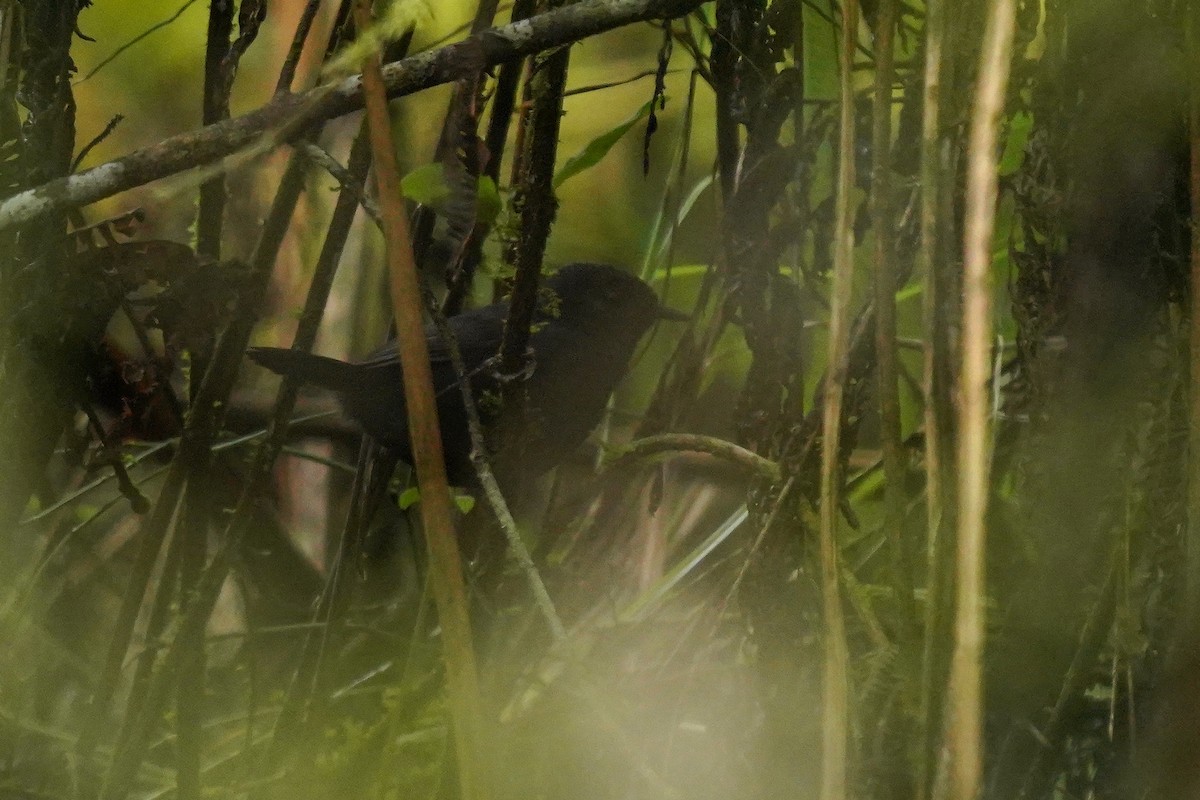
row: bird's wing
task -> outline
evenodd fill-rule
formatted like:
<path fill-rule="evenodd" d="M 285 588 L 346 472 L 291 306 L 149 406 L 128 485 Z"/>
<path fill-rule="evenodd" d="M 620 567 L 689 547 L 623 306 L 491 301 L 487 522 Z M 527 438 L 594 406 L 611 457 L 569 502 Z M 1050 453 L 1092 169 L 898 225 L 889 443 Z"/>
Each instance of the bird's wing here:
<path fill-rule="evenodd" d="M 465 365 L 468 370 L 475 369 L 497 354 L 503 336 L 504 310 L 492 305 L 453 317 L 448 320 L 449 326 L 456 340 Z M 449 363 L 451 359 L 449 345 L 434 328 L 427 331 L 431 362 L 436 364 L 442 362 Z"/>
<path fill-rule="evenodd" d="M 450 318 L 448 322 L 458 344 L 467 373 L 474 378 L 497 352 L 503 335 L 505 307 L 500 304 L 476 309 Z M 434 325 L 425 327 L 426 340 L 438 395 L 457 384 L 449 347 Z M 367 370 L 367 374 L 376 369 L 387 370 L 397 369 L 398 361 L 397 341 L 393 340 L 377 349 L 356 365 Z"/>

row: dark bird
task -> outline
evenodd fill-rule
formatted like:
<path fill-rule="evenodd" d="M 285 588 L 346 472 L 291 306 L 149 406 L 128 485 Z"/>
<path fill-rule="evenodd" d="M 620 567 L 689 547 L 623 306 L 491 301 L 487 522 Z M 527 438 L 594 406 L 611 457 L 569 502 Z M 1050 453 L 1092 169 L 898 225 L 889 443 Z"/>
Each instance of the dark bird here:
<path fill-rule="evenodd" d="M 525 426 L 519 438 L 528 475 L 547 471 L 578 447 L 600 420 L 608 398 L 624 374 L 637 343 L 657 319 L 687 319 L 686 315 L 662 306 L 652 289 L 639 279 L 612 266 L 578 262 L 564 267 L 544 281 L 530 336 L 533 368 L 525 383 L 527 394 Z M 412 464 L 402 374 L 395 342 L 389 343 L 357 364 L 281 348 L 254 347 L 246 351 L 250 358 L 270 371 L 337 392 L 343 410 L 380 444 L 395 450 L 406 463 Z M 506 300 L 449 318 L 449 325 L 458 343 L 482 423 L 490 429 L 498 422 L 499 383 L 494 368 L 510 303 Z M 474 484 L 474 471 L 470 459 L 472 447 L 466 412 L 448 346 L 432 325 L 426 329 L 448 478 L 459 486 Z"/>

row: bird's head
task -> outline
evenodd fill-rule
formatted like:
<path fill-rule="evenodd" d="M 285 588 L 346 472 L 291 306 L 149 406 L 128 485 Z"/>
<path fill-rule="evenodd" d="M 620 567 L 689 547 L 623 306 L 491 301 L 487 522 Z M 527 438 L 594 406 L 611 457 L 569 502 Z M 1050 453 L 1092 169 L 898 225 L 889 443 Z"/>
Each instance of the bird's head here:
<path fill-rule="evenodd" d="M 662 305 L 653 290 L 639 278 L 610 265 L 591 263 L 573 263 L 560 269 L 546 281 L 545 288 L 551 290 L 543 305 L 545 316 L 558 318 L 569 324 L 590 329 L 612 329 L 616 326 L 636 333 L 638 339 L 657 319 L 686 320 L 688 315 Z"/>

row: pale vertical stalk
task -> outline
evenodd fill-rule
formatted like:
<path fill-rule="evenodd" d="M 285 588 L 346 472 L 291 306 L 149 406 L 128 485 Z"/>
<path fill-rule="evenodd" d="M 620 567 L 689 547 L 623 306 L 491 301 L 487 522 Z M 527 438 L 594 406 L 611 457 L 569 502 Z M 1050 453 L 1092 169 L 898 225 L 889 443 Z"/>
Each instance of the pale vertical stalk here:
<path fill-rule="evenodd" d="M 891 192 L 891 125 L 894 52 L 893 48 L 896 7 L 896 0 L 879 0 L 875 38 L 875 86 L 873 107 L 871 209 L 875 248 L 874 261 L 875 337 L 877 360 L 878 401 L 880 410 L 882 458 L 885 481 L 885 528 L 891 551 L 894 589 L 902 617 L 901 626 L 903 646 L 916 646 L 916 617 L 911 574 L 903 542 L 903 524 L 905 513 L 905 456 L 902 434 L 898 374 L 896 306 L 895 239 Z"/>
<path fill-rule="evenodd" d="M 378 52 L 372 51 L 363 61 L 362 76 L 368 125 L 371 140 L 390 280 L 390 293 L 395 315 L 398 349 L 404 376 L 405 399 L 414 465 L 421 493 L 420 512 L 430 556 L 430 580 L 442 630 L 448 701 L 455 744 L 461 795 L 466 800 L 484 800 L 488 795 L 482 745 L 482 711 L 460 555 L 455 534 L 451 497 L 446 475 L 427 343 L 423 327 L 421 291 L 411 243 L 388 111 L 388 101 Z M 355 25 L 360 35 L 371 25 L 371 0 L 355 0 Z"/>
<path fill-rule="evenodd" d="M 1186 543 L 1186 608 L 1182 636 L 1189 637 L 1200 627 L 1200 71 L 1200 0 L 1191 0 L 1188 8 L 1187 33 L 1188 55 L 1191 66 L 1189 77 L 1190 171 L 1189 185 L 1192 221 L 1191 252 L 1190 339 L 1188 471 L 1188 533 Z"/>
<path fill-rule="evenodd" d="M 938 210 L 943 189 L 940 165 L 940 125 L 941 79 L 946 13 L 944 0 L 926 0 L 925 56 L 922 107 L 922 133 L 920 175 L 920 241 L 917 257 L 917 271 L 924 279 L 923 314 L 923 339 L 925 344 L 922 375 L 927 530 L 926 541 L 926 603 L 924 611 L 924 639 L 917 740 L 919 751 L 915 799 L 927 798 L 932 762 L 933 733 L 936 729 L 933 686 L 936 675 L 938 615 L 946 582 L 940 572 L 945 544 L 941 529 L 943 517 L 943 435 L 940 410 L 944 401 L 936 380 L 936 366 L 942 358 L 941 346 L 947 339 L 940 329 L 938 309 L 942 301 L 938 288 L 938 272 L 935 265 L 939 244 Z"/>
<path fill-rule="evenodd" d="M 951 751 L 950 790 L 951 800 L 973 800 L 979 795 L 982 773 L 982 658 L 985 634 L 985 580 L 984 559 L 991 442 L 989 424 L 993 300 L 991 257 L 998 188 L 997 161 L 999 130 L 1008 81 L 1015 23 L 1015 0 L 990 0 L 970 129 L 964 240 L 962 344 L 959 384 L 957 469 L 958 473 L 958 529 L 955 643 L 951 666 L 947 744 Z"/>
<path fill-rule="evenodd" d="M 837 535 L 840 500 L 839 442 L 849 339 L 849 307 L 851 299 L 853 270 L 853 225 L 851 201 L 854 189 L 855 123 L 853 64 L 858 23 L 858 0 L 844 0 L 840 54 L 840 100 L 841 104 L 836 205 L 834 263 L 829 332 L 828 363 L 824 392 L 819 545 L 824 622 L 823 736 L 821 800 L 843 800 L 847 793 L 847 771 L 849 720 L 848 697 L 848 653 L 840 594 Z"/>

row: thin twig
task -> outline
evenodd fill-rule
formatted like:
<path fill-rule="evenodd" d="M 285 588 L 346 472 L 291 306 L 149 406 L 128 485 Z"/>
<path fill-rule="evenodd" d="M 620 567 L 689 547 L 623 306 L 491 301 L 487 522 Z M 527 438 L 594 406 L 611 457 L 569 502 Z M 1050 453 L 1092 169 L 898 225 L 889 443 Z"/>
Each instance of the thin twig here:
<path fill-rule="evenodd" d="M 321 319 L 358 204 L 362 187 L 370 161 L 370 150 L 363 124 L 352 146 L 346 170 L 346 179 L 331 218 L 293 341 L 293 349 L 309 352 L 315 343 Z M 258 448 L 224 538 L 225 542 L 237 542 L 253 534 L 252 522 L 257 505 L 265 490 L 274 464 L 286 440 L 291 416 L 299 391 L 296 381 L 285 377 L 278 389 L 267 435 Z M 313 631 L 306 638 L 282 709 L 264 754 L 268 771 L 280 733 L 298 716 L 297 708 L 302 705 L 298 697 L 312 685 L 311 675 L 316 669 L 317 632 Z M 323 595 L 321 602 L 322 609 L 329 600 Z"/>
<path fill-rule="evenodd" d="M 219 339 L 196 396 L 181 439 L 179 451 L 168 474 L 167 483 L 150 517 L 156 517 L 162 504 L 174 494 L 176 501 L 187 474 L 204 458 L 234 382 L 276 259 L 304 184 L 304 159 L 296 154 L 289 161 L 255 250 L 249 273 L 231 320 Z M 125 797 L 144 755 L 147 735 L 176 676 L 169 672 L 187 659 L 186 644 L 198 625 L 202 632 L 228 570 L 231 550 L 238 543 L 231 540 L 210 564 L 189 597 L 170 656 L 153 679 L 140 715 L 128 723 L 132 732 L 127 738 L 130 745 L 115 755 L 105 790 L 106 800 Z M 147 569 L 131 578 L 129 594 L 137 597 L 129 616 L 119 620 L 109 651 L 109 666 L 116 662 L 111 677 L 115 681 L 132 633 L 132 627 L 160 542 L 158 528 L 153 528 L 154 537 L 146 537 L 144 548 L 153 548 Z M 101 687 L 106 694 L 104 709 L 114 689 Z"/>
<path fill-rule="evenodd" d="M 361 181 L 353 177 L 351 168 L 342 166 L 336 159 L 320 146 L 311 140 L 305 140 L 298 145 L 298 149 L 316 165 L 327 172 L 338 182 L 341 192 L 352 198 L 372 220 L 377 225 L 381 225 L 381 213 L 375 199 L 365 192 Z"/>
<path fill-rule="evenodd" d="M 177 682 L 175 710 L 177 783 L 180 800 L 198 800 L 202 792 L 201 767 L 203 744 L 203 708 L 207 673 L 203 636 L 196 636 L 183 643 L 189 651 L 182 660 Z M 211 443 L 216 431 L 210 428 L 205 431 L 207 441 L 198 442 L 191 458 L 181 513 L 171 548 L 179 550 L 178 585 L 184 597 L 193 590 L 203 570 L 207 558 L 209 484 L 211 477 Z M 232 33 L 234 9 L 232 3 L 212 2 L 209 9 L 202 88 L 202 124 L 207 125 L 229 118 L 232 79 L 227 61 Z M 195 229 L 196 252 L 203 261 L 220 260 L 224 218 L 227 196 L 224 174 L 218 173 L 205 180 L 199 187 Z M 201 375 L 207 366 L 207 353 L 196 352 L 194 370 Z M 174 594 L 175 586 L 158 586 L 156 603 L 165 601 L 162 593 L 168 589 Z M 128 714 L 126 718 L 131 721 L 136 715 Z"/>
<path fill-rule="evenodd" d="M 518 446 L 505 448 L 518 454 L 511 466 L 520 470 L 519 430 L 523 425 L 525 410 L 525 387 L 523 379 L 509 380 L 507 376 L 521 376 L 528 370 L 530 330 L 537 307 L 542 262 L 550 230 L 556 216 L 557 204 L 553 183 L 569 57 L 569 47 L 538 55 L 532 62 L 530 76 L 525 85 L 527 99 L 531 101 L 531 108 L 524 120 L 526 131 L 514 193 L 513 207 L 519 219 L 518 238 L 505 257 L 515 268 L 509 311 L 505 321 L 497 369 L 503 380 L 501 397 L 507 418 L 500 432 L 502 446 L 511 443 Z M 563 6 L 562 0 L 551 0 L 551 6 Z"/>
<path fill-rule="evenodd" d="M 98 145 L 111 135 L 125 118 L 122 114 L 117 114 L 112 117 L 103 130 L 83 147 L 73 161 L 71 167 L 72 172 L 78 169 L 89 153 Z"/>
<path fill-rule="evenodd" d="M 622 86 L 630 84 L 648 77 L 653 77 L 659 74 L 659 70 L 645 70 L 623 79 L 598 83 L 570 89 L 564 91 L 563 96 L 570 97 Z M 670 69 L 664 74 L 679 74 L 685 71 L 681 69 Z"/>
<path fill-rule="evenodd" d="M 317 13 L 320 8 L 321 0 L 308 0 L 299 21 L 276 85 L 276 94 L 291 91 L 300 58 Z"/>
<path fill-rule="evenodd" d="M 193 5 L 198 0 L 187 0 L 184 4 L 169 18 L 153 25 L 126 43 L 117 48 L 114 52 L 104 59 L 75 83 L 80 84 L 88 80 L 103 68 L 115 60 L 125 52 L 157 31 L 170 25 L 183 15 L 189 7 Z"/>
<path fill-rule="evenodd" d="M 103 666 L 85 710 L 85 717 L 76 746 L 76 756 L 81 764 L 88 765 L 99 741 L 112 699 L 120 682 L 119 678 L 133 633 L 134 627 L 152 572 L 184 488 L 185 471 L 180 460 L 176 459 L 172 464 L 159 495 L 156 499 L 149 515 L 144 518 L 138 532 L 140 543 L 110 638 Z"/>

